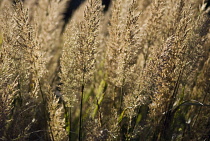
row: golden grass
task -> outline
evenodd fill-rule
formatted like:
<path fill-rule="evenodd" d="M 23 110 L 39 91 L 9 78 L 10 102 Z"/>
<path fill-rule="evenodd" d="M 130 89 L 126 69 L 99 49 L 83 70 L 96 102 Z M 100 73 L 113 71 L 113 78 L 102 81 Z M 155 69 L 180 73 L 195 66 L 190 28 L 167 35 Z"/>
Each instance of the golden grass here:
<path fill-rule="evenodd" d="M 77 10 L 64 31 L 62 18 L 67 0 L 41 0 L 36 3 L 24 3 L 16 0 L 16 5 L 12 4 L 8 1 L 0 1 L 1 6 L 0 11 L 0 65 L 0 140 L 4 141 L 11 140 L 49 140 L 56 141 L 79 140 L 156 140 L 160 141 L 187 140 L 209 140 L 210 128 L 210 102 L 210 80 L 209 35 L 210 18 L 207 10 L 201 8 L 203 4 L 198 0 L 194 1 L 176 0 L 151 0 L 147 1 L 139 0 L 114 0 L 108 13 L 103 13 L 101 1 L 95 0 L 87 0 L 81 8 Z"/>

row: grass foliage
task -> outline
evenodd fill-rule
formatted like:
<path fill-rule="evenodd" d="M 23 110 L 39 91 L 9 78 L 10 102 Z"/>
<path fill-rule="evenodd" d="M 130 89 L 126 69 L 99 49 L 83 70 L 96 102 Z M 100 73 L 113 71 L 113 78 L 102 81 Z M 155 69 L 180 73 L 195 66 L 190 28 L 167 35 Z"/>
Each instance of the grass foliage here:
<path fill-rule="evenodd" d="M 204 8 L 206 4 L 196 0 L 138 0 L 114 0 L 108 12 L 104 13 L 100 0 L 88 0 L 78 9 L 64 30 L 63 25 L 62 14 L 65 10 L 65 6 L 68 0 L 45 0 L 21 2 L 17 0 L 15 4 L 5 0 L 0 0 L 0 6 L 0 117 L 0 141 L 50 140 L 55 141 L 80 140 L 97 141 L 101 140 L 126 141 L 142 140 L 165 141 L 210 140 L 210 48 L 209 35 L 210 21 L 209 10 Z"/>

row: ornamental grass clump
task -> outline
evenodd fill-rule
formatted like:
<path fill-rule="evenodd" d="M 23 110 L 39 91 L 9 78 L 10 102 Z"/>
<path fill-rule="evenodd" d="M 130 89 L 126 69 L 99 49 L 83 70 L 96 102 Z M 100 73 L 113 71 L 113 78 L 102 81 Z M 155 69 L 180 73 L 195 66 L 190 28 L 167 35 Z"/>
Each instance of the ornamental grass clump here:
<path fill-rule="evenodd" d="M 168 38 L 164 37 L 167 34 L 163 33 L 161 34 L 165 35 L 161 38 L 165 39 L 165 43 L 157 44 L 160 47 L 154 46 L 152 50 L 151 55 L 152 58 L 147 63 L 145 71 L 147 73 L 146 78 L 147 80 L 144 86 L 145 91 L 141 91 L 144 93 L 148 91 L 151 95 L 151 99 L 147 102 L 151 102 L 149 105 L 149 116 L 148 118 L 149 122 L 153 123 L 156 128 L 152 134 L 152 140 L 171 140 L 172 137 L 177 139 L 184 138 L 190 138 L 186 134 L 181 137 L 179 136 L 180 128 L 185 133 L 187 129 L 188 124 L 187 122 L 193 117 L 183 117 L 183 114 L 187 115 L 187 111 L 181 113 L 177 111 L 181 109 L 182 102 L 186 101 L 193 101 L 195 97 L 192 96 L 192 84 L 196 78 L 203 61 L 204 51 L 205 51 L 204 44 L 206 32 L 202 31 L 202 26 L 208 27 L 208 21 L 204 20 L 207 14 L 204 12 L 199 16 L 195 16 L 195 14 L 189 14 L 194 11 L 183 1 L 176 2 L 174 1 L 177 6 L 175 6 L 177 13 L 173 15 L 174 23 L 178 23 L 176 27 L 169 24 L 165 27 L 170 31 L 167 33 L 171 33 Z M 180 123 L 177 128 L 176 120 L 179 118 L 183 118 L 187 123 Z M 169 14 L 167 15 L 162 15 L 162 18 L 167 17 L 171 15 Z M 194 105 L 190 102 L 189 102 L 188 105 Z M 147 75 L 149 75 L 151 79 L 147 79 L 148 77 Z M 202 25 L 200 23 L 203 19 Z M 197 26 L 198 24 L 201 26 Z"/>
<path fill-rule="evenodd" d="M 39 21 L 30 21 L 31 17 L 28 10 L 21 1 L 16 1 L 15 5 L 4 5 L 4 9 L 2 11 L 1 18 L 3 22 L 1 24 L 1 30 L 3 34 L 2 38 L 3 38 L 1 49 L 1 60 L 2 64 L 1 79 L 4 80 L 2 84 L 1 91 L 1 96 L 2 106 L 7 106 L 10 110 L 5 111 L 1 108 L 3 111 L 0 113 L 4 113 L 4 118 L 2 118 L 2 125 L 4 126 L 1 131 L 1 140 L 32 140 L 36 138 L 40 138 L 46 140 L 50 139 L 50 130 L 48 122 L 49 120 L 47 105 L 47 103 L 53 102 L 55 101 L 47 101 L 47 96 L 48 94 L 46 86 L 50 85 L 46 79 L 47 69 L 47 65 L 49 62 L 47 52 L 44 48 L 43 42 L 44 36 L 37 36 L 41 34 L 40 33 L 37 27 Z M 5 74 L 10 72 L 12 74 Z M 6 73 L 5 70 L 9 70 Z"/>
<path fill-rule="evenodd" d="M 210 128 L 210 105 L 209 101 L 210 83 L 209 31 L 210 21 L 208 1 L 191 0 L 187 1 L 183 0 L 113 0 L 107 12 L 103 11 L 101 0 L 88 0 L 76 9 L 68 23 L 64 21 L 68 7 L 74 1 L 62 0 L 32 0 L 28 1 L 14 0 L 0 0 L 0 112 L 0 140 L 6 141 L 11 140 L 23 141 L 28 140 L 34 141 L 38 140 L 61 141 L 88 140 L 92 141 L 99 140 L 153 140 L 158 141 L 193 140 L 209 140 Z"/>
<path fill-rule="evenodd" d="M 7 118 L 6 125 L 7 123 L 6 129 L 4 129 L 4 135 L 2 136 L 4 140 L 21 139 L 25 140 L 30 135 L 26 133 L 30 131 L 30 127 L 35 121 L 35 104 L 38 104 L 37 101 L 39 89 L 39 79 L 43 73 L 39 73 L 36 65 L 39 65 L 39 59 L 38 49 L 35 45 L 33 38 L 33 32 L 32 28 L 28 22 L 28 10 L 24 9 L 22 3 L 18 2 L 14 7 L 6 7 L 5 11 L 3 11 L 2 19 L 4 19 L 2 24 L 3 40 L 1 51 L 2 57 L 2 69 L 9 69 L 13 70 L 10 75 L 10 81 L 14 81 L 15 87 L 11 87 L 14 93 L 8 93 L 6 94 L 8 98 L 11 98 L 8 107 L 12 107 Z M 4 84 L 3 90 L 7 90 L 7 87 L 12 84 L 8 80 L 8 82 Z M 2 80 L 5 76 L 5 74 L 1 74 Z M 25 117 L 29 117 L 23 121 L 21 119 Z M 8 66 L 10 68 L 4 68 Z M 5 102 L 9 102 L 7 99 Z"/>

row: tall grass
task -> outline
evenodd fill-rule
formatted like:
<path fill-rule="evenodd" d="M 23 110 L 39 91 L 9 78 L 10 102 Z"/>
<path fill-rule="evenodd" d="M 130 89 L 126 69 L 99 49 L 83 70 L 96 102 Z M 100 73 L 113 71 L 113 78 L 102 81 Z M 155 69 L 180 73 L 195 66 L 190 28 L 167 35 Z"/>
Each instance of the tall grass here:
<path fill-rule="evenodd" d="M 210 127 L 210 105 L 209 101 L 210 87 L 209 28 L 210 24 L 209 9 L 205 7 L 205 3 L 199 1 L 171 0 L 151 0 L 147 1 L 139 0 L 114 0 L 108 12 L 104 13 L 100 0 L 88 0 L 78 9 L 64 30 L 62 18 L 67 0 L 45 0 L 26 2 L 16 0 L 15 4 L 8 1 L 0 1 L 1 6 L 0 11 L 0 104 L 0 140 L 4 141 L 11 140 L 50 140 L 54 141 L 81 140 L 152 140 L 156 141 L 191 140 L 210 140 Z"/>

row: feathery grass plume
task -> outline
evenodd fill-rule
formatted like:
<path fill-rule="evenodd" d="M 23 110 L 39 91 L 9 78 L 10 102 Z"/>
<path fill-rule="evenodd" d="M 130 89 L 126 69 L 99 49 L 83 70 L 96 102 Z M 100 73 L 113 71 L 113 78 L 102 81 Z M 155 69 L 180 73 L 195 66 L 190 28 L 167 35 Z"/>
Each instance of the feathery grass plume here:
<path fill-rule="evenodd" d="M 83 59 L 87 59 L 86 63 L 83 64 L 83 71 L 88 72 L 88 73 L 89 74 L 84 74 L 83 78 L 84 76 L 83 88 L 86 85 L 90 87 L 91 85 L 89 84 L 94 83 L 94 75 L 96 72 L 97 62 L 96 58 L 97 60 L 99 57 L 99 46 L 100 48 L 99 41 L 100 41 L 99 32 L 102 10 L 101 2 L 97 0 L 89 0 L 85 10 L 84 13 L 84 21 L 82 21 L 87 23 L 85 25 L 81 24 L 82 30 L 81 29 L 82 34 L 84 34 L 80 40 L 86 40 L 83 45 L 83 43 L 82 42 L 83 48 L 85 44 L 86 48 L 84 51 L 85 58 Z M 80 103 L 80 125 L 79 136 L 79 140 L 81 140 L 84 133 L 82 133 L 83 128 L 82 117 L 83 119 L 83 114 L 88 114 L 83 111 L 83 99 L 84 97 L 82 93 Z M 85 79 L 88 79 L 87 80 L 86 82 L 84 81 Z M 85 75 L 87 75 L 87 78 L 86 78 L 85 77 Z M 84 120 L 84 124 L 85 126 L 85 122 Z M 88 97 L 88 96 L 89 95 L 85 96 Z M 90 104 L 86 105 L 89 106 L 89 105 Z M 85 132 L 90 132 L 88 131 L 87 131 Z M 86 51 L 89 50 L 88 52 Z"/>
<path fill-rule="evenodd" d="M 57 12 L 57 8 L 64 4 L 58 1 L 53 1 L 50 3 L 51 5 L 41 3 L 38 3 L 44 5 L 38 5 L 37 11 L 33 13 L 34 15 L 29 15 L 28 9 L 23 6 L 22 2 L 16 0 L 16 4 L 11 8 L 4 12 L 4 16 L 2 21 L 4 21 L 3 28 L 3 45 L 4 53 L 8 55 L 14 62 L 15 66 L 15 71 L 14 73 L 18 75 L 18 83 L 17 85 L 19 92 L 15 99 L 13 116 L 17 116 L 8 126 L 8 130 L 12 131 L 12 127 L 15 123 L 15 125 L 13 129 L 17 128 L 14 134 L 8 134 L 8 138 L 13 138 L 17 137 L 23 140 L 28 135 L 30 139 L 34 139 L 38 137 L 44 139 L 49 139 L 47 129 L 48 129 L 47 124 L 48 119 L 46 103 L 45 102 L 47 96 L 45 92 L 46 85 L 49 85 L 47 74 L 46 64 L 49 64 L 52 52 L 58 45 L 58 41 L 60 41 L 60 33 L 61 27 L 59 28 L 60 23 L 56 23 L 56 18 L 62 13 L 55 13 L 56 10 Z M 49 11 L 44 11 L 40 6 L 49 6 Z M 29 117 L 24 122 L 20 122 L 21 117 Z M 36 123 L 31 124 L 28 122 L 34 121 L 34 118 L 36 118 Z M 24 131 L 25 129 L 30 130 L 31 134 L 27 134 L 27 131 Z M 45 16 L 43 13 L 38 14 L 41 11 L 47 12 Z M 49 23 L 52 18 L 54 20 L 51 24 Z M 30 16 L 34 16 L 32 20 Z M 29 125 L 33 125 L 30 129 Z M 8 19 L 9 16 L 12 19 Z M 36 104 L 37 108 L 34 107 Z M 59 22 L 62 20 L 58 20 Z"/>
<path fill-rule="evenodd" d="M 141 73 L 139 84 L 140 82 L 140 88 L 142 99 L 145 99 L 143 103 L 149 103 L 150 101 L 149 95 L 151 95 L 154 91 L 155 81 L 154 76 L 155 78 L 155 75 L 152 70 L 153 70 L 153 66 L 152 61 L 154 57 L 155 52 L 159 54 L 155 51 L 159 49 L 158 46 L 162 46 L 167 39 L 169 37 L 173 35 L 175 31 L 174 31 L 177 26 L 174 26 L 175 23 L 179 22 L 179 18 L 178 16 L 182 13 L 183 9 L 183 2 L 181 1 L 177 2 L 173 1 L 168 2 L 170 1 L 164 2 L 163 0 L 159 0 L 153 3 L 152 4 L 151 9 L 146 9 L 150 11 L 150 15 L 148 19 L 145 20 L 145 24 L 143 24 L 141 29 L 140 32 L 140 45 L 142 46 L 143 58 L 144 62 L 142 74 Z"/>
<path fill-rule="evenodd" d="M 73 108 L 78 108 L 78 106 L 72 105 L 71 101 L 75 94 L 78 99 L 80 103 L 79 108 L 79 115 L 75 115 L 80 118 L 79 119 L 78 129 L 75 129 L 75 131 L 78 130 L 78 139 L 81 140 L 83 135 L 82 128 L 83 130 L 83 114 L 86 112 L 83 110 L 84 106 L 84 98 L 87 97 L 85 94 L 88 89 L 91 85 L 95 71 L 96 63 L 96 59 L 97 49 L 99 46 L 99 42 L 97 41 L 99 32 L 99 26 L 101 10 L 102 10 L 101 6 L 100 1 L 94 0 L 89 0 L 86 8 L 84 14 L 84 20 L 79 23 L 79 25 L 73 25 L 69 31 L 70 35 L 67 33 L 61 60 L 61 80 L 63 84 L 62 89 L 63 96 L 66 103 L 67 101 L 67 107 L 76 106 Z M 70 129 L 71 127 L 73 125 L 70 125 Z M 75 110 L 78 111 L 78 109 Z M 68 114 L 71 115 L 71 113 Z"/>
<path fill-rule="evenodd" d="M 108 29 L 109 31 L 109 36 L 107 40 L 106 62 L 106 66 L 109 79 L 110 87 L 111 85 L 110 93 L 115 94 L 110 97 L 114 97 L 115 102 L 118 109 L 119 116 L 123 110 L 124 96 L 128 94 L 132 95 L 136 84 L 134 79 L 137 75 L 138 71 L 137 61 L 140 48 L 138 41 L 139 37 L 138 38 L 139 27 L 137 22 L 138 20 L 139 14 L 136 10 L 136 1 L 124 1 L 118 0 L 113 3 L 112 16 L 110 21 L 110 25 Z"/>
<path fill-rule="evenodd" d="M 147 67 L 148 63 L 147 63 L 152 55 L 151 54 L 155 44 L 158 46 L 164 41 L 161 40 L 165 37 L 162 36 L 166 36 L 162 33 L 162 30 L 166 30 L 166 26 L 162 26 L 166 23 L 168 23 L 168 21 L 164 19 L 164 14 L 166 18 L 166 14 L 168 17 L 168 11 L 164 10 L 167 8 L 172 8 L 166 6 L 166 3 L 170 3 L 172 1 L 168 2 L 164 2 L 159 0 L 154 2 L 150 2 L 152 3 L 148 6 L 148 8 L 143 11 L 139 18 L 140 18 L 138 22 L 141 26 L 139 33 L 139 46 L 141 46 L 141 50 L 139 56 L 138 63 L 143 69 L 138 78 L 138 82 L 139 86 L 137 86 L 135 92 L 137 96 L 138 94 L 137 98 L 139 102 L 146 105 L 150 102 L 149 98 L 152 93 L 153 93 L 154 89 L 155 82 L 153 79 L 152 66 L 151 64 L 151 68 Z M 145 19 L 145 15 L 147 16 Z"/>
<path fill-rule="evenodd" d="M 163 35 L 158 32 L 160 32 L 166 27 L 162 26 L 163 21 L 165 25 L 166 20 L 165 22 L 163 19 L 164 9 L 161 9 L 161 7 L 164 3 L 158 1 L 156 2 L 153 1 L 148 7 L 149 8 L 145 9 L 139 18 L 139 24 L 141 25 L 140 34 L 140 46 L 142 47 L 141 54 L 142 55 L 141 59 L 142 63 L 142 67 L 144 67 L 146 66 L 146 62 L 148 59 L 151 52 L 150 50 L 153 46 L 155 43 L 160 42 L 161 36 L 159 35 Z"/>
<path fill-rule="evenodd" d="M 163 45 L 159 48 L 155 48 L 153 52 L 154 52 L 153 57 L 146 67 L 146 71 L 150 70 L 154 84 L 149 86 L 154 89 L 151 90 L 152 102 L 150 105 L 150 117 L 157 129 L 154 133 L 153 140 L 170 140 L 172 137 L 172 133 L 176 133 L 180 128 L 183 129 L 183 126 L 186 127 L 186 124 L 181 124 L 177 127 L 175 123 L 174 125 L 176 110 L 172 110 L 176 105 L 179 101 L 178 97 L 181 96 L 180 90 L 181 86 L 185 87 L 189 80 L 189 76 L 196 74 L 195 72 L 197 71 L 201 61 L 204 50 L 202 46 L 203 44 L 203 36 L 200 36 L 197 31 L 197 30 L 201 28 L 197 28 L 191 20 L 199 21 L 192 15 L 188 14 L 194 12 L 190 7 L 183 5 L 186 3 L 182 0 L 178 2 L 178 6 L 176 7 L 178 12 L 174 16 L 175 23 L 177 23 L 176 27 L 171 26 L 170 30 L 174 35 L 170 36 Z M 190 94 L 186 93 L 184 94 L 184 98 L 189 98 Z M 175 139 L 179 136 L 174 136 Z M 182 114 L 176 116 L 180 117 Z"/>
<path fill-rule="evenodd" d="M 112 72 L 112 70 L 116 70 L 117 69 L 117 65 L 116 65 L 118 60 L 115 58 L 114 57 L 118 55 L 118 45 L 120 44 L 121 38 L 120 40 L 121 34 L 121 21 L 123 21 L 119 18 L 121 18 L 121 5 L 122 5 L 120 0 L 113 2 L 113 7 L 110 22 L 110 26 L 108 30 L 109 30 L 109 39 L 106 40 L 110 41 L 107 43 L 107 54 L 106 52 L 107 66 L 108 67 L 107 69 L 109 73 L 109 76 L 115 78 L 112 83 L 115 84 L 116 84 L 116 76 L 115 72 Z M 111 46 L 112 44 L 113 46 L 113 47 Z"/>
<path fill-rule="evenodd" d="M 159 44 L 163 43 L 163 39 L 165 39 L 172 35 L 174 31 L 173 30 L 172 26 L 176 26 L 175 23 L 178 22 L 174 20 L 179 20 L 177 16 L 177 18 L 169 18 L 175 15 L 180 15 L 176 13 L 182 12 L 179 10 L 182 10 L 181 1 L 178 2 L 172 1 L 156 0 L 158 1 L 152 1 L 142 13 L 140 17 L 139 18 L 139 24 L 141 25 L 140 36 L 140 46 L 142 46 L 142 52 L 141 50 L 142 55 L 142 59 L 143 67 L 147 66 L 146 65 L 146 62 L 149 58 L 150 53 L 152 52 L 152 48 L 154 47 L 154 44 Z M 179 5 L 177 4 L 180 3 Z"/>
<path fill-rule="evenodd" d="M 4 25 L 3 25 L 1 21 L 0 28 L 0 140 L 5 140 L 7 139 L 3 136 L 7 133 L 5 133 L 7 124 L 7 120 L 11 120 L 10 119 L 11 112 L 13 108 L 13 100 L 15 96 L 17 91 L 15 91 L 17 81 L 14 81 L 17 76 L 14 72 L 15 72 L 15 66 L 14 61 L 3 51 L 5 51 L 2 46 L 3 42 L 3 33 L 2 35 Z M 1 14 L 5 11 L 1 8 L 0 9 L 0 19 L 2 22 L 4 18 L 5 21 L 3 14 Z M 0 4 L 2 7 L 2 1 L 0 1 L 1 2 Z M 6 8 L 6 4 L 4 4 L 5 6 L 5 10 Z"/>
<path fill-rule="evenodd" d="M 48 87 L 49 91 L 47 95 L 47 106 L 49 114 L 49 118 L 48 123 L 50 135 L 51 140 L 56 141 L 64 141 L 68 140 L 67 131 L 66 133 L 65 126 L 64 109 L 63 105 L 58 103 L 60 99 L 56 97 L 52 91 L 52 88 Z"/>
<path fill-rule="evenodd" d="M 8 23 L 5 23 L 7 27 L 4 27 L 4 33 L 3 42 L 5 43 L 3 47 L 6 52 L 11 54 L 9 54 L 16 63 L 17 72 L 20 74 L 21 79 L 20 81 L 24 80 L 23 81 L 20 87 L 21 91 L 22 92 L 26 93 L 30 92 L 37 93 L 38 89 L 38 83 L 37 81 L 43 77 L 45 68 L 45 60 L 43 56 L 46 55 L 42 52 L 40 47 L 38 43 L 34 39 L 35 37 L 33 29 L 34 28 L 29 22 L 29 17 L 28 10 L 24 8 L 22 3 L 18 1 L 17 2 L 15 6 L 14 4 L 14 9 L 13 13 L 10 13 L 12 15 L 7 15 L 8 13 L 3 13 L 7 16 L 11 16 L 11 21 L 8 21 Z M 32 83 L 29 86 L 28 83 Z M 9 27 L 13 27 L 12 29 Z"/>
<path fill-rule="evenodd" d="M 30 126 L 34 123 L 35 109 L 35 105 L 39 103 L 37 101 L 39 90 L 40 92 L 39 85 L 39 80 L 43 73 L 37 66 L 42 65 L 43 61 L 42 62 L 40 57 L 39 48 L 35 44 L 32 26 L 28 22 L 29 17 L 27 9 L 24 9 L 23 4 L 20 2 L 18 0 L 15 6 L 9 8 L 5 7 L 5 11 L 3 11 L 2 24 L 3 28 L 3 42 L 1 51 L 1 54 L 5 56 L 7 60 L 13 62 L 10 67 L 14 67 L 12 74 L 13 74 L 17 77 L 18 75 L 17 82 L 17 86 L 13 90 L 13 92 L 18 91 L 15 96 L 13 100 L 13 109 L 10 117 L 10 121 L 7 124 L 7 129 L 4 131 L 7 132 L 5 139 L 14 139 L 23 140 L 27 139 L 30 134 L 27 133 L 31 130 Z M 14 81 L 16 79 L 12 77 L 10 81 Z M 23 122 L 24 117 L 28 117 Z M 44 65 L 42 68 L 44 71 Z M 5 59 L 5 64 L 7 64 Z"/>
<path fill-rule="evenodd" d="M 18 92 L 17 86 L 17 82 L 18 76 L 14 76 L 17 74 L 13 73 L 15 70 L 14 62 L 5 56 L 6 55 L 5 53 L 3 57 L 3 51 L 1 51 L 0 64 L 0 88 L 1 86 L 0 93 L 0 132 L 0 140 L 5 141 L 3 140 L 7 140 L 7 137 L 5 137 L 7 133 L 7 125 L 10 121 L 10 117 L 12 114 L 11 112 L 14 108 L 13 102 Z"/>
<path fill-rule="evenodd" d="M 55 81 L 57 79 L 58 75 L 56 71 L 57 71 L 59 63 L 59 58 L 61 54 L 61 35 L 62 27 L 63 23 L 62 18 L 63 11 L 65 10 L 65 5 L 67 2 L 67 0 L 59 1 L 61 0 L 50 0 L 52 1 L 45 0 L 41 0 L 36 2 L 36 4 L 30 14 L 31 14 L 30 21 L 33 26 L 35 31 L 34 35 L 34 39 L 36 43 L 37 47 L 38 45 L 40 49 L 39 51 L 42 55 L 42 59 L 40 60 L 43 64 L 45 66 L 37 65 L 36 68 L 41 67 L 40 69 L 40 70 L 45 71 L 45 75 L 41 78 L 40 79 L 40 93 L 42 97 L 42 99 L 40 102 L 40 110 L 39 108 L 41 114 L 37 114 L 38 118 L 38 122 L 42 122 L 43 124 L 42 130 L 47 130 L 45 131 L 44 133 L 43 131 L 45 140 L 50 138 L 54 140 L 59 138 L 61 134 L 60 133 L 56 134 L 56 137 L 52 136 L 56 132 L 55 130 L 51 131 L 53 133 L 47 132 L 45 132 L 49 130 L 52 130 L 51 127 L 53 128 L 54 124 L 50 121 L 52 117 L 52 115 L 48 113 L 51 112 L 49 107 L 47 106 L 51 105 L 56 104 L 56 102 L 53 98 L 49 98 L 51 93 L 47 92 L 49 91 L 48 85 L 51 89 L 55 89 L 56 85 L 57 85 Z M 62 125 L 62 123 L 59 119 L 60 124 Z M 57 115 L 56 118 L 60 118 Z M 36 128 L 41 128 L 37 126 Z M 65 138 L 65 136 L 62 137 Z"/>
<path fill-rule="evenodd" d="M 62 98 L 64 102 L 65 109 L 66 127 L 69 137 L 69 139 L 72 139 L 73 121 L 74 120 L 72 116 L 72 114 L 75 109 L 73 109 L 75 105 L 78 101 L 77 98 L 77 94 L 79 90 L 78 82 L 79 84 L 78 75 L 79 74 L 75 75 L 77 73 L 77 69 L 75 65 L 75 56 L 71 55 L 73 54 L 75 55 L 77 51 L 76 44 L 76 37 L 77 37 L 75 33 L 77 31 L 75 25 L 71 24 L 68 24 L 72 26 L 68 26 L 65 33 L 64 34 L 64 41 L 65 39 L 64 46 L 62 51 L 61 64 L 61 71 L 60 76 L 62 85 L 61 86 L 61 90 Z M 76 116 L 76 113 L 73 114 L 74 115 Z M 76 126 L 78 126 L 77 123 Z"/>
<path fill-rule="evenodd" d="M 201 11 L 201 12 L 197 20 L 195 25 L 194 32 L 197 36 L 191 40 L 190 41 L 193 45 L 199 42 L 196 53 L 201 53 L 199 54 L 193 54 L 197 56 L 192 59 L 196 59 L 194 62 L 199 59 L 199 60 L 195 66 L 197 69 L 192 73 L 196 75 L 197 76 L 191 77 L 193 76 L 188 76 L 192 79 L 189 79 L 189 84 L 187 83 L 191 91 L 190 98 L 196 100 L 201 103 L 202 106 L 197 106 L 191 107 L 189 111 L 190 115 L 191 120 L 192 118 L 191 127 L 191 132 L 195 135 L 192 137 L 198 140 L 204 140 L 209 138 L 207 134 L 209 134 L 209 130 L 205 130 L 209 128 L 209 117 L 208 119 L 209 111 L 209 106 L 208 108 L 209 102 L 208 103 L 209 95 L 209 73 L 208 75 L 209 69 L 209 40 L 210 20 L 210 16 L 208 15 L 208 11 Z M 204 43 L 206 42 L 208 43 L 206 47 L 205 47 Z M 194 111 L 199 111 L 195 114 Z M 194 81 L 193 85 L 192 86 L 192 81 Z"/>
<path fill-rule="evenodd" d="M 138 19 L 138 14 L 134 13 L 135 7 L 135 3 L 133 0 L 131 6 L 128 1 L 125 5 L 130 5 L 128 11 L 124 12 L 122 10 L 122 6 L 124 6 L 120 3 L 123 2 L 119 0 L 113 3 L 113 5 L 112 18 L 111 16 L 109 31 L 109 37 L 107 43 L 107 53 L 106 51 L 107 66 L 108 74 L 111 79 L 109 80 L 111 84 L 116 86 L 117 87 L 122 87 L 127 84 L 124 83 L 129 83 L 130 79 L 125 79 L 130 76 L 128 73 L 132 73 L 136 63 L 139 49 L 137 40 L 138 38 L 137 36 L 138 30 L 135 29 L 138 28 L 138 24 L 136 23 Z"/>

